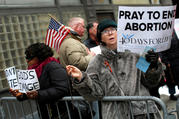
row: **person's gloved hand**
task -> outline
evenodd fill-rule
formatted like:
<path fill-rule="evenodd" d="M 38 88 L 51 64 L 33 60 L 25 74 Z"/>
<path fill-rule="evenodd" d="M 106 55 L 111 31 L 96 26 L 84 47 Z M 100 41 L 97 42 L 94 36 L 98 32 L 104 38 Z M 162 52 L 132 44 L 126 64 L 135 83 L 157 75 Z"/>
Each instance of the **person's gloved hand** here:
<path fill-rule="evenodd" d="M 154 50 L 149 50 L 145 56 L 146 57 L 146 61 L 150 63 L 151 63 L 150 66 L 150 68 L 156 68 L 159 66 L 157 65 L 159 56 L 158 53 L 155 53 Z"/>

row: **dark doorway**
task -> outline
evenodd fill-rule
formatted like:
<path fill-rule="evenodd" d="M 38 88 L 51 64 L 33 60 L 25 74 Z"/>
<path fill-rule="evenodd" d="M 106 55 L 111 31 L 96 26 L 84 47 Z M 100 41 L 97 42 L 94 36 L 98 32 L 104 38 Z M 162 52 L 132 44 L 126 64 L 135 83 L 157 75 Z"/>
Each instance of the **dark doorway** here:
<path fill-rule="evenodd" d="M 113 12 L 111 11 L 96 11 L 97 20 L 100 22 L 101 20 L 106 19 L 111 19 L 115 21 Z"/>

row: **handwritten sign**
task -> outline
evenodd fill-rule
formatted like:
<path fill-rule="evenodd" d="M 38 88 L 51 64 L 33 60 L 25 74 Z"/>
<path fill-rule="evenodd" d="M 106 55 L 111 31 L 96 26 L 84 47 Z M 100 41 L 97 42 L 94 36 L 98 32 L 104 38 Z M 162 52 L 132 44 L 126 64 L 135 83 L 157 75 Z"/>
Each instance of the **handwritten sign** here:
<path fill-rule="evenodd" d="M 40 87 L 38 79 L 36 73 L 34 69 L 30 70 L 24 70 L 16 69 L 14 65 L 13 67 L 6 68 L 4 71 L 5 71 L 6 77 L 8 81 L 10 88 L 14 89 L 13 90 L 17 89 L 20 91 L 18 92 L 26 93 L 27 91 L 31 91 L 40 89 Z"/>
<path fill-rule="evenodd" d="M 36 73 L 34 69 L 30 70 L 17 70 L 17 75 L 19 83 L 20 90 L 18 91 L 20 92 L 24 92 L 22 93 L 29 91 L 37 90 L 41 88 L 40 87 Z"/>
<path fill-rule="evenodd" d="M 176 6 L 149 6 L 145 7 L 137 6 L 119 6 L 118 17 L 118 25 L 117 32 L 118 36 L 116 37 L 118 38 L 117 47 L 118 52 L 124 52 L 126 49 L 131 51 L 137 53 L 141 54 L 144 50 L 146 46 L 150 46 L 151 47 L 156 48 L 156 52 L 158 52 L 166 50 L 170 47 L 170 43 L 174 26 L 175 14 Z"/>
<path fill-rule="evenodd" d="M 9 87 L 13 89 L 13 90 L 18 89 L 19 89 L 19 86 L 16 73 L 16 69 L 15 66 L 7 68 L 3 71 L 5 71 L 5 74 L 8 81 Z"/>

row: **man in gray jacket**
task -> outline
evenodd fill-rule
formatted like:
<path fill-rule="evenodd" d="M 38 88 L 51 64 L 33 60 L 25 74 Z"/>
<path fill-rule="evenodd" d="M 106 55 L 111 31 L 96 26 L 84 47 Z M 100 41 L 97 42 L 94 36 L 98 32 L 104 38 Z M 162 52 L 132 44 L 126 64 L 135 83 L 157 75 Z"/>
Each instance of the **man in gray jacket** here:
<path fill-rule="evenodd" d="M 84 98 L 90 101 L 95 100 L 99 100 L 106 96 L 150 96 L 148 89 L 157 86 L 161 78 L 162 72 L 163 72 L 162 65 L 158 60 L 158 56 L 156 52 L 150 51 L 146 56 L 146 60 L 151 63 L 149 68 L 145 74 L 143 72 L 136 68 L 136 64 L 139 58 L 139 54 L 132 53 L 129 51 L 121 52 L 117 52 L 117 30 L 116 32 L 117 25 L 114 21 L 110 20 L 105 20 L 98 24 L 97 30 L 97 34 L 98 40 L 101 44 L 101 48 L 102 54 L 97 55 L 94 59 L 91 60 L 86 71 L 87 72 L 82 72 L 77 68 L 71 65 L 66 67 L 68 74 L 75 78 L 74 85 L 73 85 Z M 102 119 L 131 119 L 128 103 L 122 102 L 117 102 L 117 106 L 115 106 L 115 103 L 109 102 L 102 102 Z M 146 115 L 147 110 L 146 105 L 144 101 L 132 101 L 134 119 L 147 119 L 147 113 Z M 149 113 L 151 119 L 161 119 L 160 113 L 156 106 L 154 102 L 151 101 L 149 105 Z"/>

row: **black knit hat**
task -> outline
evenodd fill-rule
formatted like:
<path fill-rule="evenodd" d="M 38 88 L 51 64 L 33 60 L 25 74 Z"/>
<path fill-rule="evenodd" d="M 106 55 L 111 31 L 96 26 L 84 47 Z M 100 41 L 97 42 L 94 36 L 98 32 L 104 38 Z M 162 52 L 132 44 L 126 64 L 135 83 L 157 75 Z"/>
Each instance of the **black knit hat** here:
<path fill-rule="evenodd" d="M 115 23 L 116 22 L 110 19 L 106 19 L 102 21 L 101 21 L 98 26 L 97 29 L 97 36 L 98 42 L 101 42 L 102 44 L 101 37 L 101 32 L 106 28 L 110 27 L 111 26 L 117 28 L 117 24 Z"/>

